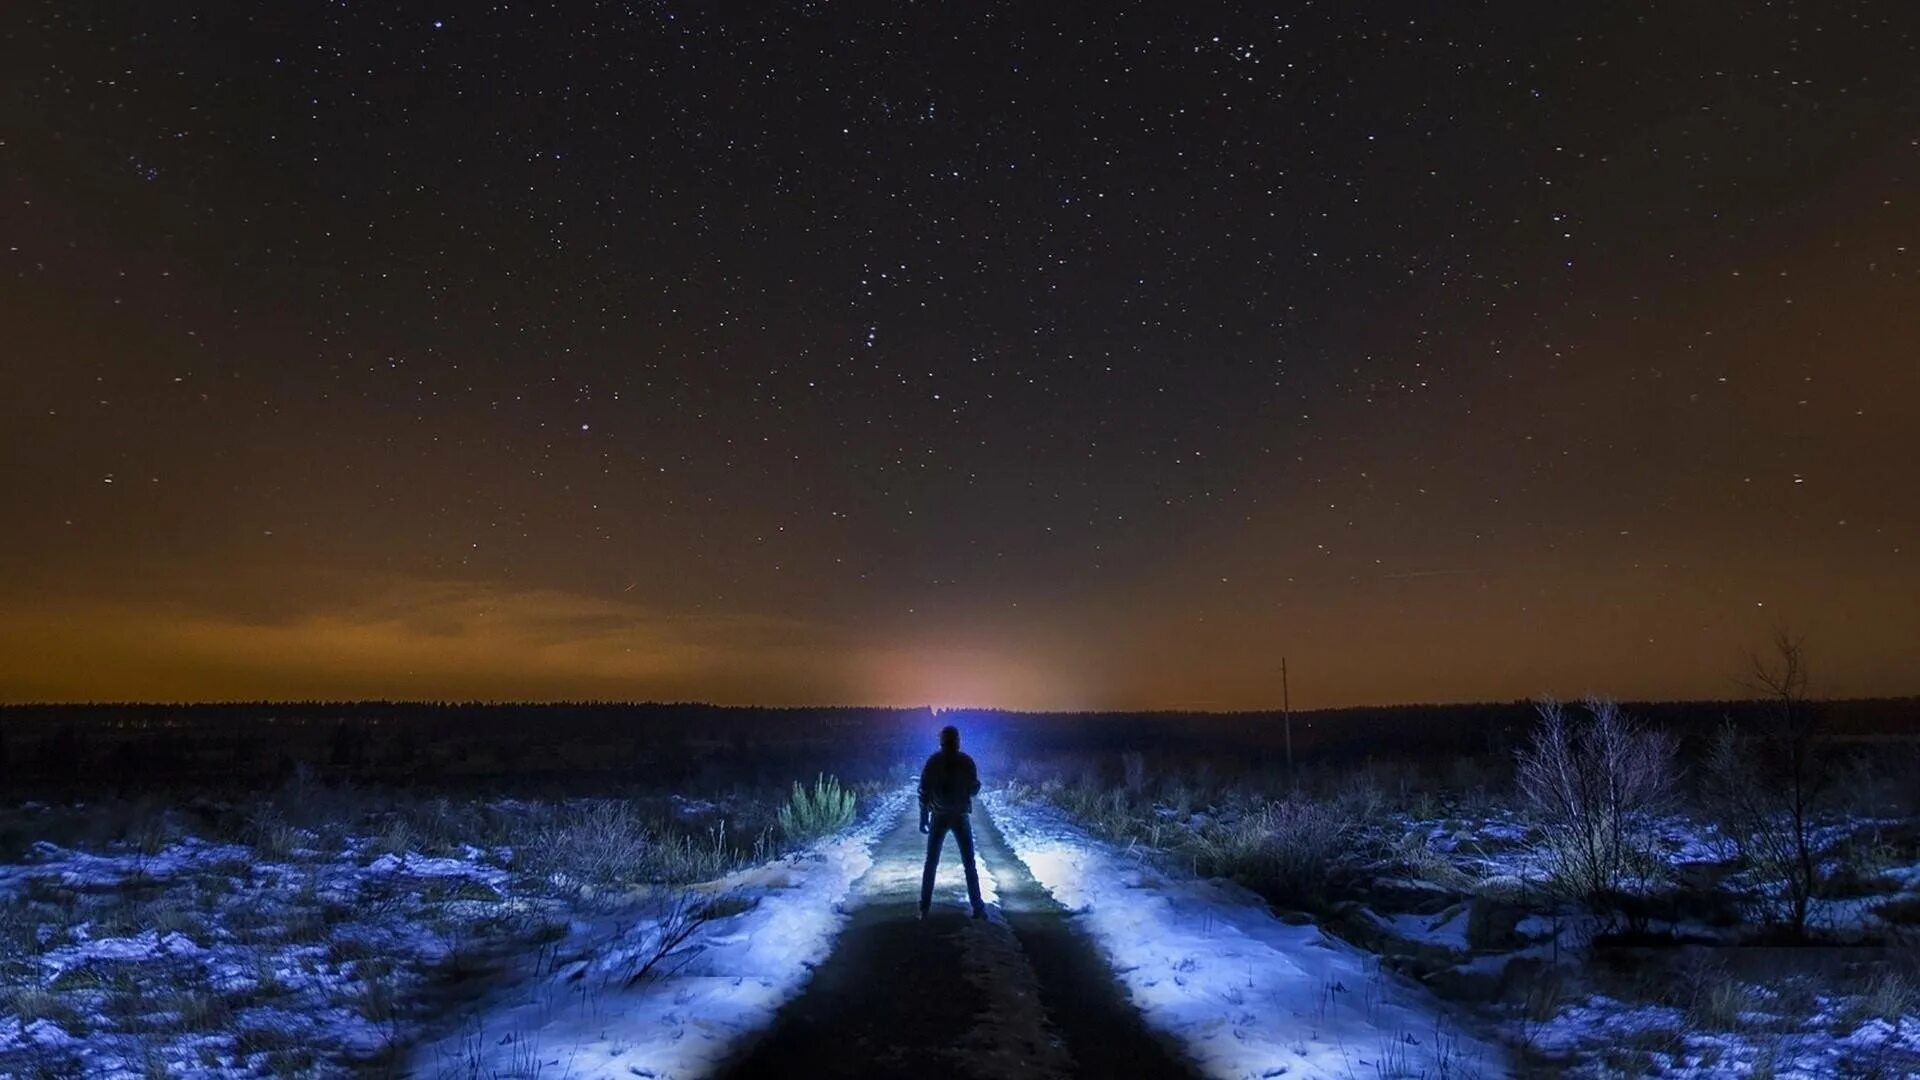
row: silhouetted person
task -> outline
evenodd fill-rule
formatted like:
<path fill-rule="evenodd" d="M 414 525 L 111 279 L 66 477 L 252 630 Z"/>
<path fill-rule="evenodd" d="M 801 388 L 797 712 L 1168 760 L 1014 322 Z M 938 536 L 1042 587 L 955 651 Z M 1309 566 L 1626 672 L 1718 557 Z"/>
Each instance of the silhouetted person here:
<path fill-rule="evenodd" d="M 971 798 L 981 789 L 976 766 L 972 758 L 959 750 L 959 731 L 949 724 L 940 731 L 940 749 L 927 760 L 922 771 L 919 790 L 921 831 L 929 836 L 922 883 L 919 911 L 923 919 L 930 908 L 938 862 L 945 837 L 949 831 L 953 834 L 963 861 L 965 877 L 974 918 L 985 918 L 986 912 L 980 892 L 970 820 Z"/>

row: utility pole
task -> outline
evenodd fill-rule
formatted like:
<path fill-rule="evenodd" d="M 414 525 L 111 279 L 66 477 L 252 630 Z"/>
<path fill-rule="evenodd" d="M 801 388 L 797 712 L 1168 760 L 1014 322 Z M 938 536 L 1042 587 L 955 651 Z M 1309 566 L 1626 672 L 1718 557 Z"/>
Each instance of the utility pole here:
<path fill-rule="evenodd" d="M 1284 655 L 1282 661 L 1283 705 L 1283 724 L 1285 740 L 1285 748 L 1289 786 L 1296 786 L 1293 751 L 1291 735 L 1290 700 L 1288 681 L 1287 661 Z"/>

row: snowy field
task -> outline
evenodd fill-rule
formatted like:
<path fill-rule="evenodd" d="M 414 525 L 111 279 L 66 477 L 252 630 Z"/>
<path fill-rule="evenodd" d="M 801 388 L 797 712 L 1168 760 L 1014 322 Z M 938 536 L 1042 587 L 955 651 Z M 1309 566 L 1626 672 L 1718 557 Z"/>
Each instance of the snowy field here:
<path fill-rule="evenodd" d="M 1549 915 L 1539 894 L 1550 869 L 1530 825 L 1512 811 L 1479 816 L 1391 819 L 1399 851 L 1415 856 L 1380 892 L 1400 899 L 1424 889 L 1453 901 L 1456 889 L 1470 899 L 1421 913 L 1398 912 L 1388 903 L 1363 904 L 1351 918 L 1373 918 L 1382 941 L 1454 959 L 1464 982 L 1481 975 L 1515 999 L 1496 1011 L 1513 1041 L 1536 1059 L 1581 1075 L 1764 1076 L 1905 1076 L 1920 1068 L 1920 996 L 1915 995 L 1913 946 L 1851 949 L 1852 941 L 1904 941 L 1911 930 L 1898 914 L 1920 900 L 1920 862 L 1881 838 L 1899 833 L 1907 823 L 1883 818 L 1828 822 L 1815 831 L 1828 881 L 1859 883 L 1849 894 L 1818 897 L 1811 903 L 1810 927 L 1834 947 L 1758 950 L 1748 959 L 1737 946 L 1752 932 L 1751 913 L 1731 903 L 1674 902 L 1652 922 L 1655 931 L 1696 944 L 1652 954 L 1625 953 L 1625 967 L 1610 966 L 1590 947 L 1595 924 L 1577 914 Z M 1730 867 L 1727 840 L 1710 824 L 1676 814 L 1656 820 L 1650 838 L 1666 874 L 1679 878 L 1718 879 L 1728 895 L 1752 895 L 1765 888 L 1751 873 Z M 1517 918 L 1502 942 L 1476 941 L 1469 932 L 1474 897 L 1494 897 Z"/>
<path fill-rule="evenodd" d="M 777 844 L 777 794 L 699 800 L 660 794 L 613 800 L 434 800 L 298 785 L 242 803 L 27 805 L 0 811 L 0 1076 L 141 1078 L 377 1074 L 429 1077 L 701 1077 L 766 1028 L 833 949 L 850 911 L 877 890 L 907 895 L 918 873 L 917 856 L 874 861 L 875 842 L 909 812 L 909 791 L 875 787 L 858 813 Z M 1602 941 L 1612 927 L 1544 887 L 1556 870 L 1536 816 L 1509 798 L 1423 795 L 1393 804 L 1351 777 L 1313 797 L 1152 771 L 1138 755 L 1122 755 L 1122 778 L 1017 779 L 984 800 L 1008 846 L 1103 952 L 1144 1020 L 1213 1077 L 1685 1076 L 1920 1076 L 1920 996 L 1913 925 L 1920 910 L 1920 828 L 1909 817 L 1828 813 L 1812 828 L 1820 884 L 1808 907 L 1815 943 L 1784 950 L 1756 940 L 1756 919 L 1778 917 L 1778 885 L 1730 854 L 1728 837 L 1702 819 L 1676 810 L 1643 821 L 1642 942 Z M 957 867 L 944 865 L 941 902 L 958 906 Z M 991 862 L 981 869 L 989 902 L 996 886 Z"/>
<path fill-rule="evenodd" d="M 993 804 L 1011 843 L 1061 901 L 1084 911 L 1151 1020 L 1183 1039 L 1214 1075 L 1244 1077 L 1283 1067 L 1298 1075 L 1418 1075 L 1519 1072 L 1589 1076 L 1920 1076 L 1920 952 L 1914 926 L 1920 907 L 1920 826 L 1910 818 L 1828 812 L 1809 829 L 1819 882 L 1808 906 L 1808 944 L 1770 945 L 1785 900 L 1776 881 L 1735 857 L 1729 839 L 1710 821 L 1677 811 L 1646 818 L 1633 830 L 1644 868 L 1621 901 L 1640 923 L 1594 914 L 1554 887 L 1555 857 L 1536 819 L 1510 797 L 1419 792 L 1396 807 L 1363 774 L 1346 776 L 1311 798 L 1262 789 L 1237 781 L 1202 783 L 1122 754 L 1121 784 L 1073 757 L 1051 766 L 1031 761 Z M 1316 978 L 1355 988 L 1354 969 L 1367 976 L 1359 1017 L 1334 1010 L 1343 993 L 1311 994 Z M 1434 1032 L 1432 1002 L 1439 999 L 1457 1023 Z M 1394 996 L 1415 983 L 1425 998 Z"/>
<path fill-rule="evenodd" d="M 744 1038 L 767 1026 L 777 1009 L 804 985 L 814 965 L 824 959 L 845 916 L 843 908 L 849 889 L 872 865 L 870 851 L 879 832 L 891 827 L 906 810 L 909 794 L 902 789 L 887 796 L 855 827 L 786 857 L 697 887 L 693 909 L 683 900 L 663 910 L 580 923 L 546 956 L 537 958 L 511 987 L 474 1009 L 455 1032 L 413 1054 L 413 1075 L 454 1077 L 555 1075 L 584 1079 L 638 1076 L 680 1080 L 706 1075 Z M 671 943 L 671 952 L 643 979 L 634 975 Z M 689 910 L 705 910 L 707 917 L 689 921 Z"/>
<path fill-rule="evenodd" d="M 314 788 L 238 804 L 27 806 L 6 811 L 0 833 L 32 839 L 0 866 L 0 1076 L 102 1077 L 335 1075 L 400 1071 L 416 1043 L 504 983 L 531 969 L 554 970 L 588 943 L 612 937 L 624 944 L 597 957 L 597 979 L 631 978 L 664 927 L 696 926 L 713 937 L 748 900 L 750 882 L 730 878 L 718 891 L 672 884 L 635 887 L 629 881 L 685 881 L 750 861 L 767 837 L 733 842 L 726 823 L 765 817 L 764 806 L 727 807 L 673 797 L 565 802 L 399 800 Z M 826 876 L 853 868 L 829 850 L 824 875 L 797 861 L 794 873 L 827 889 Z M 830 923 L 831 907 L 810 892 L 784 916 L 797 928 L 802 910 Z M 504 1053 L 523 1062 L 533 1048 L 515 1042 Z M 686 942 L 673 942 L 664 960 L 673 963 Z"/>
<path fill-rule="evenodd" d="M 8 922 L 4 972 L 11 1015 L 0 1017 L 0 1074 L 62 1076 L 278 1075 L 308 1069 L 343 1069 L 380 1060 L 406 1033 L 406 1004 L 432 973 L 485 964 L 491 943 L 537 941 L 558 916 L 554 908 L 511 896 L 500 858 L 476 848 L 446 858 L 377 851 L 375 839 L 356 836 L 328 855 L 294 850 L 285 858 L 265 858 L 252 846 L 185 839 L 152 853 L 91 854 L 38 843 L 26 863 L 0 869 L 0 899 Z"/>
<path fill-rule="evenodd" d="M 1310 923 L 1284 922 L 1258 897 L 1242 888 L 1165 872 L 1096 839 L 1053 809 L 993 792 L 987 800 L 995 821 L 1021 860 L 1062 905 L 1076 912 L 1106 953 L 1150 1025 L 1175 1038 L 1208 1075 L 1226 1080 L 1279 1076 L 1320 1078 L 1505 1075 L 1503 1051 L 1469 1034 L 1430 995 L 1383 970 L 1377 958 L 1324 934 Z"/>

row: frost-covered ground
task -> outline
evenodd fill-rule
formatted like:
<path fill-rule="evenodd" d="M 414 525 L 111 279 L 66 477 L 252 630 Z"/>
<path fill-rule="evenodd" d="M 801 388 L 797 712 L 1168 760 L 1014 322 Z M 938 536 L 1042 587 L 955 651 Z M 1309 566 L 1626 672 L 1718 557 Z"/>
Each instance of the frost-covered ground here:
<path fill-rule="evenodd" d="M 548 916 L 544 908 L 512 897 L 497 855 L 474 847 L 449 858 L 376 851 L 377 839 L 354 836 L 329 853 L 295 850 L 271 859 L 251 845 L 212 843 L 188 836 L 155 852 L 88 853 L 39 842 L 23 863 L 0 867 L 0 896 L 7 940 L 0 964 L 8 1016 L 0 1016 L 0 1074 L 150 1077 L 156 1075 L 270 1075 L 315 1068 L 341 1069 L 378 1059 L 406 1032 L 404 1003 L 436 972 L 482 960 L 476 948 L 489 938 L 537 938 Z"/>
<path fill-rule="evenodd" d="M 1577 1076 L 1661 1075 L 1679 1077 L 1760 1076 L 1789 1078 L 1920 1076 L 1920 1026 L 1910 1014 L 1897 1026 L 1881 1016 L 1864 1015 L 1854 995 L 1821 994 L 1809 988 L 1797 993 L 1744 988 L 1722 1023 L 1711 1022 L 1690 1009 L 1622 1000 L 1602 994 L 1586 995 L 1562 1007 L 1549 1019 L 1526 1027 L 1532 1049 L 1565 1062 L 1565 1073 Z"/>
<path fill-rule="evenodd" d="M 1714 909 L 1697 895 L 1672 899 L 1652 927 L 1702 944 L 1604 961 L 1589 950 L 1595 923 L 1572 912 L 1551 918 L 1535 907 L 1549 868 L 1524 818 L 1511 811 L 1470 817 L 1395 819 L 1399 852 L 1410 857 L 1412 877 L 1380 881 L 1398 902 L 1422 886 L 1442 895 L 1496 896 L 1517 907 L 1509 939 L 1495 949 L 1469 935 L 1470 899 L 1421 914 L 1396 911 L 1392 902 L 1360 906 L 1395 940 L 1454 957 L 1466 977 L 1482 976 L 1501 998 L 1492 1011 L 1531 1057 L 1572 1075 L 1771 1076 L 1787 1077 L 1908 1076 L 1920 1069 L 1920 1004 L 1911 949 L 1763 949 L 1746 958 L 1736 946 L 1754 932 L 1741 905 L 1727 900 Z M 1901 940 L 1911 929 L 1892 914 L 1920 899 L 1920 867 L 1911 852 L 1875 838 L 1899 832 L 1902 821 L 1861 818 L 1826 822 L 1815 832 L 1826 880 L 1856 882 L 1857 894 L 1816 899 L 1809 926 L 1835 941 Z M 1669 876 L 1717 881 L 1723 896 L 1759 894 L 1765 886 L 1727 867 L 1728 846 L 1710 825 L 1677 814 L 1656 821 L 1651 840 Z"/>
<path fill-rule="evenodd" d="M 1167 799 L 1125 798 L 1111 788 L 1088 791 L 1043 779 L 1011 789 L 1020 802 L 1048 802 L 1043 819 L 1064 815 L 1137 854 L 1135 875 L 1158 891 L 1168 872 L 1274 830 L 1283 856 L 1288 830 L 1322 828 L 1321 889 L 1309 903 L 1317 925 L 1477 1016 L 1476 1028 L 1509 1047 L 1522 1067 L 1542 1072 L 1595 1076 L 1671 1075 L 1920 1076 L 1920 963 L 1912 948 L 1920 901 L 1920 854 L 1912 821 L 1836 816 L 1814 830 L 1823 881 L 1808 926 L 1830 944 L 1814 948 L 1757 948 L 1763 914 L 1779 909 L 1777 890 L 1730 861 L 1729 845 L 1707 824 L 1679 813 L 1652 821 L 1646 847 L 1653 860 L 1641 893 L 1653 947 L 1595 946 L 1596 934 L 1614 927 L 1556 896 L 1540 833 L 1518 809 L 1481 797 L 1473 811 L 1389 813 L 1374 799 L 1331 794 L 1298 813 L 1266 814 L 1267 801 L 1248 791 L 1172 786 Z M 1083 875 L 1081 848 L 1052 843 L 1044 828 L 1036 858 L 1063 863 L 1051 873 L 1072 890 Z M 1170 963 L 1150 948 L 1160 930 L 1129 933 L 1123 923 L 1114 940 L 1140 953 L 1146 973 Z M 1272 872 L 1257 849 L 1242 865 L 1255 876 Z M 1296 878 L 1274 882 L 1293 897 L 1307 892 Z"/>
<path fill-rule="evenodd" d="M 324 790 L 221 811 L 244 818 L 216 826 L 177 809 L 134 815 L 108 838 L 71 836 L 54 821 L 112 817 L 81 806 L 0 811 L 0 1076 L 241 1077 L 391 1071 L 423 1076 L 701 1076 L 770 1021 L 833 947 L 863 873 L 872 889 L 911 891 L 916 859 L 873 864 L 873 842 L 906 811 L 906 792 L 877 797 L 855 827 L 780 859 L 727 839 L 726 821 L 765 821 L 718 802 L 659 796 L 643 816 L 629 802 L 521 803 L 502 800 L 353 814 L 311 805 L 304 825 L 288 817 Z M 1910 949 L 1834 950 L 1825 969 L 1793 950 L 1734 963 L 1739 949 L 1666 950 L 1606 967 L 1588 949 L 1592 925 L 1539 899 L 1544 862 L 1526 819 L 1499 807 L 1449 815 L 1378 814 L 1343 838 L 1368 866 L 1360 891 L 1319 915 L 1282 917 L 1250 890 L 1184 872 L 1138 832 L 1106 841 L 1057 806 L 998 791 L 987 802 L 1001 833 L 1037 879 L 1096 939 L 1149 1024 L 1176 1040 L 1213 1077 L 1504 1075 L 1515 1063 L 1576 1075 L 1920 1076 L 1920 1002 Z M 1920 906 L 1920 861 L 1910 823 L 1861 819 L 1831 822 L 1820 833 L 1830 890 L 1816 903 L 1816 927 L 1901 941 Z M 1725 871 L 1723 847 L 1708 828 L 1675 816 L 1657 824 L 1657 847 L 1675 880 L 1703 871 L 1721 894 L 1754 884 Z M 1218 827 L 1245 809 L 1197 802 L 1140 805 L 1138 819 L 1160 840 Z M 1708 942 L 1736 941 L 1742 927 L 1692 911 L 1670 927 Z M 957 905 L 958 871 L 946 860 L 941 895 Z"/>
<path fill-rule="evenodd" d="M 1104 859 L 1120 858 L 1141 886 L 1115 894 L 1122 906 L 1137 893 L 1159 903 L 1165 880 L 1217 874 L 1259 891 L 1258 900 L 1312 937 L 1318 929 L 1464 1012 L 1481 1042 L 1501 1043 L 1522 1072 L 1584 1076 L 1920 1076 L 1920 825 L 1919 821 L 1829 809 L 1811 828 L 1820 879 L 1808 921 L 1815 944 L 1774 948 L 1784 897 L 1779 880 L 1765 880 L 1707 821 L 1671 812 L 1636 828 L 1634 870 L 1624 881 L 1636 919 L 1593 916 L 1555 885 L 1553 854 L 1522 806 L 1485 788 L 1388 792 L 1364 773 L 1327 779 L 1307 797 L 1249 776 L 1223 783 L 1204 771 L 1181 774 L 1123 754 L 1120 785 L 1081 758 L 1028 765 L 995 804 L 1043 818 L 1034 872 L 1067 889 L 1085 888 L 1085 847 L 1055 841 L 1059 822 L 1106 841 Z M 1141 954 L 1128 984 L 1147 978 L 1165 987 L 1164 970 L 1184 959 L 1155 953 L 1161 929 L 1120 923 L 1113 946 Z M 1189 923 L 1204 925 L 1210 905 L 1194 903 Z M 1231 1031 L 1216 1000 L 1212 1022 Z M 1174 981 L 1187 1008 L 1194 990 Z M 1204 955 L 1191 931 L 1182 946 Z M 1241 1051 L 1261 1039 L 1235 1037 Z"/>
<path fill-rule="evenodd" d="M 874 839 L 903 814 L 908 794 L 900 790 L 879 801 L 857 826 L 785 858 L 701 886 L 692 898 L 618 917 L 577 922 L 550 955 L 538 957 L 509 988 L 489 999 L 452 1034 L 413 1055 L 416 1075 L 454 1077 L 556 1075 L 578 1078 L 641 1076 L 677 1080 L 706 1074 L 746 1037 L 768 1025 L 777 1009 L 804 985 L 813 967 L 826 956 L 844 919 L 843 903 L 852 884 L 870 868 Z M 644 978 L 635 975 L 656 959 Z"/>
<path fill-rule="evenodd" d="M 1429 994 L 1383 971 L 1376 957 L 1326 935 L 1310 923 L 1291 923 L 1276 917 L 1261 898 L 1231 884 L 1193 879 L 1157 869 L 1090 835 L 1053 808 L 992 793 L 987 799 L 996 824 L 1033 875 L 1096 937 L 1150 1025 L 1176 1038 L 1208 1075 L 1222 1078 L 1503 1075 L 1505 1053 L 1462 1029 Z"/>
<path fill-rule="evenodd" d="M 503 971 L 548 956 L 588 925 L 625 925 L 644 939 L 647 915 L 675 902 L 688 911 L 713 912 L 712 898 L 678 884 L 634 888 L 629 881 L 680 881 L 724 871 L 759 849 L 766 839 L 729 840 L 727 822 L 766 820 L 768 808 L 750 800 L 734 807 L 665 798 L 547 802 L 418 800 L 298 785 L 242 803 L 39 805 L 0 809 L 0 840 L 11 850 L 0 866 L 0 1076 L 94 1077 L 339 1075 L 389 1069 L 461 1002 L 491 986 Z"/>
<path fill-rule="evenodd" d="M 1823 853 L 1820 876 L 1829 881 L 1848 880 L 1858 883 L 1845 895 L 1818 896 L 1812 903 L 1810 928 L 1833 937 L 1900 935 L 1906 924 L 1888 917 L 1902 902 L 1920 899 L 1920 857 L 1878 837 L 1912 831 L 1910 823 L 1892 818 L 1843 817 L 1823 822 L 1811 830 L 1812 846 Z M 1550 876 L 1550 861 L 1535 831 L 1518 811 L 1508 810 L 1471 815 L 1424 817 L 1394 815 L 1385 828 L 1399 834 L 1401 853 L 1423 856 L 1425 868 L 1449 870 L 1478 890 L 1537 891 Z M 1666 875 L 1724 867 L 1732 858 L 1732 847 L 1712 824 L 1677 813 L 1653 821 L 1649 839 Z M 1766 888 L 1749 874 L 1734 871 L 1723 876 L 1722 887 L 1730 893 L 1754 893 Z M 1708 936 L 1744 928 L 1696 922 L 1681 928 L 1689 933 Z"/>

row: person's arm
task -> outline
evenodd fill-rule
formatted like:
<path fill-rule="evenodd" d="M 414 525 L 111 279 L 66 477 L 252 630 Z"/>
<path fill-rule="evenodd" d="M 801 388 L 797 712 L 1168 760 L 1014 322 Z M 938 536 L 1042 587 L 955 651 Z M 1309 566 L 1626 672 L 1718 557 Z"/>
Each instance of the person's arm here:
<path fill-rule="evenodd" d="M 930 832 L 929 775 L 934 760 L 930 758 L 923 766 L 919 784 L 919 804 L 920 816 L 919 827 L 921 832 L 925 833 Z"/>
<path fill-rule="evenodd" d="M 967 759 L 967 768 L 969 783 L 968 797 L 971 798 L 977 795 L 981 787 L 981 783 L 978 776 L 977 765 L 969 755 Z"/>

